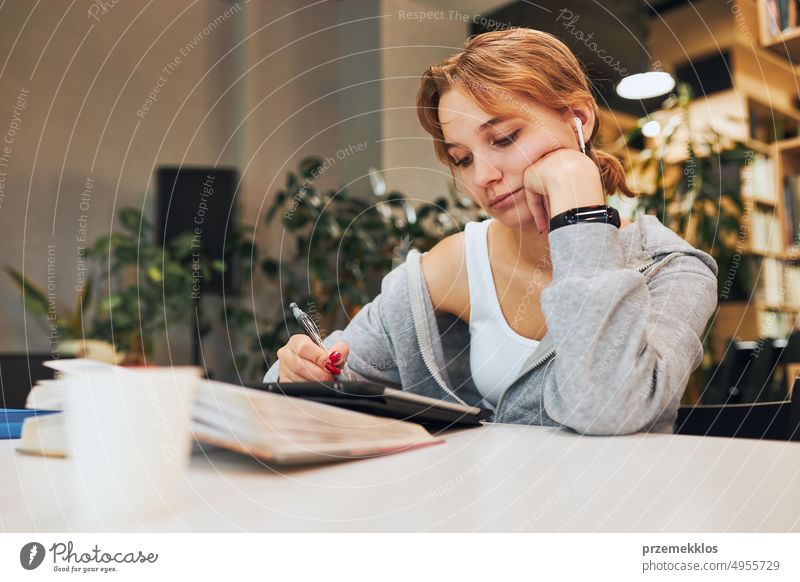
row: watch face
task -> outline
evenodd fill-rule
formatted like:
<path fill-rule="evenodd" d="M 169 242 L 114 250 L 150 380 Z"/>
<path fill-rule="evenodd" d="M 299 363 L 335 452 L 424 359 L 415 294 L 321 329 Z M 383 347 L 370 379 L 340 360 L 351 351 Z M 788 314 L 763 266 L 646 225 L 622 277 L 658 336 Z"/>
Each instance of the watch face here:
<path fill-rule="evenodd" d="M 578 209 L 573 213 L 577 221 L 606 221 L 609 214 L 608 207 L 601 204 L 600 206 L 588 207 L 582 209 Z"/>

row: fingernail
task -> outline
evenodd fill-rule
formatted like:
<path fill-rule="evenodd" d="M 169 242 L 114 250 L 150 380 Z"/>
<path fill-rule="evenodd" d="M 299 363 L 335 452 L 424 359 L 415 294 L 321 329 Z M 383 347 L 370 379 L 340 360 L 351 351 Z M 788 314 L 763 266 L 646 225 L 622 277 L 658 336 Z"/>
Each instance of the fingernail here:
<path fill-rule="evenodd" d="M 329 362 L 325 362 L 324 365 L 325 369 L 330 373 L 334 375 L 338 375 L 342 372 L 332 364 Z"/>
<path fill-rule="evenodd" d="M 341 353 L 337 351 L 333 351 L 329 356 L 329 360 L 334 364 L 338 364 L 339 362 L 342 358 L 343 357 Z"/>

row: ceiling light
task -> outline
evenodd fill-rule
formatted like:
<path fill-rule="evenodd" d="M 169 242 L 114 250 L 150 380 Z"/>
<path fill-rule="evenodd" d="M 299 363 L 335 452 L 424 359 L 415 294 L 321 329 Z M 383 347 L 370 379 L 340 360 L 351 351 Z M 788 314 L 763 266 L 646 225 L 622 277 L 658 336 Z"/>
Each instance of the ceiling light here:
<path fill-rule="evenodd" d="M 661 129 L 660 123 L 656 120 L 651 120 L 643 125 L 641 131 L 644 136 L 651 138 L 656 137 L 660 133 Z"/>
<path fill-rule="evenodd" d="M 656 71 L 633 74 L 622 79 L 616 88 L 617 95 L 627 99 L 646 99 L 658 96 L 667 93 L 673 89 L 675 85 L 675 81 L 669 73 Z"/>

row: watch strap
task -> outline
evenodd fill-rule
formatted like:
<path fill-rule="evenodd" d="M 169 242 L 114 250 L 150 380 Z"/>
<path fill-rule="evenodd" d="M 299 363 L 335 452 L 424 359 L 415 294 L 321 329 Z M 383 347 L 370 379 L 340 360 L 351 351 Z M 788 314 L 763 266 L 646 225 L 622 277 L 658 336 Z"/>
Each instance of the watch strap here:
<path fill-rule="evenodd" d="M 618 211 L 614 208 L 604 204 L 596 205 L 573 208 L 563 212 L 551 218 L 550 223 L 550 231 L 560 228 L 567 225 L 581 223 L 593 223 L 597 222 L 602 223 L 611 224 L 620 229 L 621 222 Z"/>

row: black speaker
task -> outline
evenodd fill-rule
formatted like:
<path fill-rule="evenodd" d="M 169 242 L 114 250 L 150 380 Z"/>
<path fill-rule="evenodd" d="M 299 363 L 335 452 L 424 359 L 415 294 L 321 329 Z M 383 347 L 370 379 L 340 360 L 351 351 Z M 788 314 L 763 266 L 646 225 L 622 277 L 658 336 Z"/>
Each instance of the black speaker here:
<path fill-rule="evenodd" d="M 167 243 L 183 233 L 192 233 L 191 250 L 202 249 L 208 259 L 224 261 L 227 267 L 223 276 L 216 271 L 209 279 L 201 279 L 200 291 L 221 294 L 224 287 L 225 294 L 236 294 L 239 289 L 237 256 L 226 243 L 226 239 L 238 228 L 238 216 L 236 210 L 236 188 L 238 177 L 236 170 L 228 168 L 173 167 L 159 167 L 157 171 L 157 186 L 158 208 L 157 228 L 160 244 Z"/>
<path fill-rule="evenodd" d="M 731 76 L 730 58 L 730 50 L 723 50 L 704 57 L 690 60 L 676 67 L 675 72 L 676 81 L 688 84 L 692 89 L 694 98 L 700 97 L 733 88 L 733 80 Z"/>

